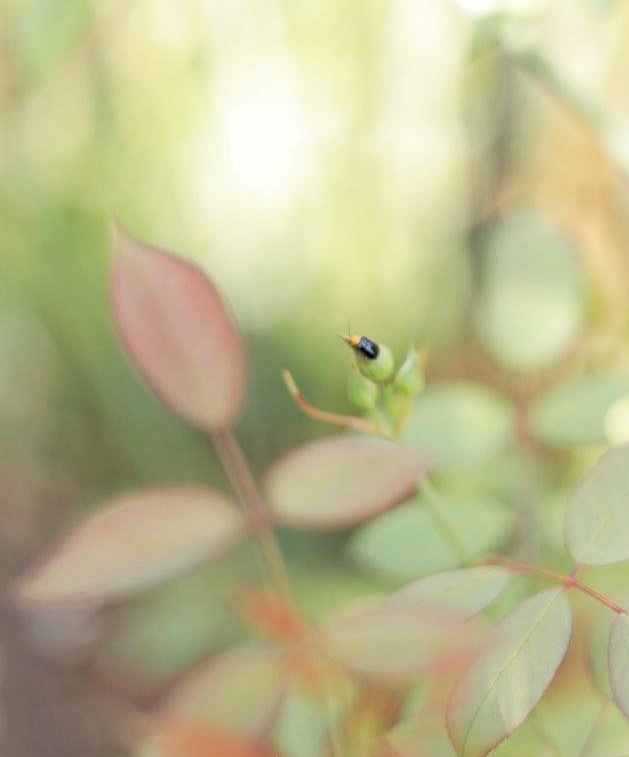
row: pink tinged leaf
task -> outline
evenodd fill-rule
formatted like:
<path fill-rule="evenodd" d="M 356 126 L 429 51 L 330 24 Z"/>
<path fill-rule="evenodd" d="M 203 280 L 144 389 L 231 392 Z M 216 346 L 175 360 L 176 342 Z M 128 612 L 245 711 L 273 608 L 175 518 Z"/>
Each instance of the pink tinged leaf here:
<path fill-rule="evenodd" d="M 219 556 L 243 536 L 245 529 L 243 518 L 233 505 L 217 492 L 201 487 L 173 487 L 142 490 L 121 495 L 110 501 L 107 507 L 90 517 L 65 538 L 51 554 L 20 581 L 17 587 L 18 597 L 27 604 L 113 600 L 137 592 L 183 572 L 203 560 Z"/>
<path fill-rule="evenodd" d="M 163 704 L 162 713 L 166 719 L 177 717 L 187 718 L 214 727 L 223 728 L 232 732 L 253 737 L 261 735 L 269 729 L 278 713 L 284 690 L 284 675 L 277 652 L 257 645 L 244 645 L 233 648 L 198 666 L 175 686 Z"/>
<path fill-rule="evenodd" d="M 271 508 L 279 522 L 293 527 L 311 530 L 336 530 L 350 527 L 402 502 L 416 490 L 419 477 L 427 470 L 426 458 L 416 449 L 378 438 L 351 436 L 338 436 L 312 442 L 289 453 L 272 466 L 265 479 L 265 488 Z"/>
<path fill-rule="evenodd" d="M 496 566 L 478 566 L 469 568 L 442 572 L 409 583 L 392 594 L 387 601 L 389 605 L 399 607 L 413 607 L 430 606 L 460 617 L 470 617 L 476 614 L 493 602 L 505 587 L 510 577 L 509 570 Z"/>
<path fill-rule="evenodd" d="M 205 429 L 232 425 L 240 415 L 244 403 L 246 386 L 246 367 L 243 343 L 214 285 L 200 269 L 190 263 L 171 255 L 146 246 L 118 230 L 111 274 L 111 296 L 114 314 L 122 341 L 132 361 L 154 390 L 171 409 L 186 420 Z"/>
<path fill-rule="evenodd" d="M 478 629 L 461 617 L 435 606 L 423 604 L 414 606 L 373 599 L 369 601 L 363 599 L 337 613 L 321 627 L 322 639 L 329 654 L 339 662 L 356 671 L 374 678 L 394 682 L 412 680 L 428 668 L 444 665 L 469 652 L 478 642 Z"/>
<path fill-rule="evenodd" d="M 626 718 L 629 719 L 629 617 L 625 614 L 619 614 L 613 623 L 610 634 L 608 650 L 608 663 L 611 687 L 614 699 L 619 708 Z"/>
<path fill-rule="evenodd" d="M 525 720 L 548 686 L 564 656 L 571 634 L 572 619 L 570 607 L 562 589 L 553 588 L 541 592 L 526 600 L 500 623 L 488 648 L 471 666 L 457 685 L 448 708 L 447 725 L 451 740 L 459 757 L 478 757 L 485 755 L 507 737 Z"/>
<path fill-rule="evenodd" d="M 629 444 L 612 448 L 605 452 L 584 479 L 570 502 L 566 512 L 565 535 L 566 544 L 570 553 L 578 563 L 589 565 L 605 565 L 629 559 Z"/>

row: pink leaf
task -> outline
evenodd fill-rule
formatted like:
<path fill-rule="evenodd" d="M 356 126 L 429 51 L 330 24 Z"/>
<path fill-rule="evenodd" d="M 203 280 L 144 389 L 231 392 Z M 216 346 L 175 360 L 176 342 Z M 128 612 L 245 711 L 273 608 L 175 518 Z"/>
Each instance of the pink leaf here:
<path fill-rule="evenodd" d="M 279 522 L 299 528 L 315 530 L 332 530 L 346 528 L 373 516 L 407 499 L 416 489 L 419 476 L 426 470 L 426 459 L 416 449 L 378 438 L 351 436 L 337 436 L 313 442 L 290 452 L 272 467 L 266 477 L 266 490 L 270 505 Z"/>
<path fill-rule="evenodd" d="M 216 288 L 200 269 L 186 261 L 144 245 L 118 230 L 111 274 L 111 296 L 118 330 L 127 351 L 136 366 L 162 400 L 184 419 L 202 428 L 232 425 L 241 413 L 245 397 L 246 373 L 245 355 L 241 338 L 228 314 Z"/>
<path fill-rule="evenodd" d="M 184 719 L 176 719 L 165 723 L 141 746 L 140 753 L 158 757 L 277 757 L 277 752 L 263 745 L 237 735 L 216 728 L 212 728 Z"/>
<path fill-rule="evenodd" d="M 245 527 L 241 514 L 220 494 L 202 487 L 173 487 L 143 490 L 118 496 L 104 509 L 91 516 L 66 537 L 51 554 L 20 581 L 17 587 L 18 598 L 29 604 L 109 600 L 137 592 L 182 572 L 203 560 L 220 555 L 243 535 Z"/>
<path fill-rule="evenodd" d="M 231 648 L 201 664 L 180 680 L 165 700 L 162 711 L 165 717 L 187 717 L 210 726 L 227 729 L 231 732 L 253 737 L 263 734 L 272 723 L 277 714 L 284 687 L 284 675 L 277 651 L 251 644 Z"/>
<path fill-rule="evenodd" d="M 413 679 L 430 667 L 448 666 L 459 657 L 466 657 L 478 643 L 478 628 L 462 615 L 446 611 L 434 604 L 423 603 L 415 606 L 374 598 L 362 598 L 339 610 L 321 627 L 322 638 L 329 654 L 336 660 L 352 669 L 371 677 L 385 679 L 392 682 Z"/>

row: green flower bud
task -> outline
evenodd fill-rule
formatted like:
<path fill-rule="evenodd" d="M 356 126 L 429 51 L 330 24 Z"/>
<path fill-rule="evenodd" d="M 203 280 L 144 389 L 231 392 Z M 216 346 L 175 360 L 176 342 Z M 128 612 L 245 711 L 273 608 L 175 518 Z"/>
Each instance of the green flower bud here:
<path fill-rule="evenodd" d="M 406 358 L 398 370 L 393 383 L 395 388 L 401 393 L 410 397 L 418 395 L 423 390 L 425 385 L 424 368 L 424 362 L 420 355 L 414 350 L 410 350 Z"/>
<path fill-rule="evenodd" d="M 378 383 L 384 383 L 390 379 L 393 373 L 394 365 L 392 354 L 388 347 L 376 343 L 367 337 L 354 335 L 340 335 L 353 350 L 355 355 L 357 368 L 364 376 Z"/>
<path fill-rule="evenodd" d="M 359 370 L 364 376 L 378 383 L 383 383 L 389 380 L 393 374 L 394 368 L 394 362 L 392 354 L 389 348 L 385 345 L 380 344 L 377 357 L 373 358 L 367 357 L 356 350 L 356 363 Z"/>
<path fill-rule="evenodd" d="M 375 383 L 363 375 L 352 365 L 348 378 L 347 391 L 350 402 L 358 408 L 365 411 L 373 409 L 377 401 L 378 389 Z"/>

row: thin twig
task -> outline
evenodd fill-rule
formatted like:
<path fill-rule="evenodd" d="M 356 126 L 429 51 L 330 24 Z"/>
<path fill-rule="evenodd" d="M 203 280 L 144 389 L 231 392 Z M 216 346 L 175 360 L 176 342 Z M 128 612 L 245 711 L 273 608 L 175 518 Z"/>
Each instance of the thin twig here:
<path fill-rule="evenodd" d="M 351 429 L 365 433 L 385 436 L 384 431 L 373 423 L 363 418 L 326 411 L 318 408 L 313 405 L 306 399 L 297 386 L 292 376 L 288 370 L 282 371 L 282 377 L 291 397 L 299 409 L 306 415 L 318 421 L 329 424 Z"/>
<path fill-rule="evenodd" d="M 559 745 L 552 736 L 539 721 L 534 711 L 529 719 L 529 724 L 531 728 L 542 742 L 558 757 L 562 757 L 563 753 Z"/>
<path fill-rule="evenodd" d="M 343 753 L 343 741 L 342 737 L 334 710 L 333 704 L 329 690 L 324 686 L 320 692 L 323 699 L 323 706 L 328 734 L 331 757 L 342 757 Z"/>
<path fill-rule="evenodd" d="M 567 589 L 576 588 L 590 596 L 617 614 L 627 614 L 625 609 L 619 605 L 606 595 L 578 579 L 576 569 L 566 575 L 553 570 L 528 564 L 507 558 L 500 555 L 490 554 L 484 558 L 483 563 L 503 566 L 513 571 L 543 577 L 562 585 Z"/>
<path fill-rule="evenodd" d="M 459 561 L 462 565 L 470 561 L 470 556 L 462 538 L 454 527 L 449 518 L 441 496 L 427 476 L 421 482 L 420 490 L 426 494 L 426 502 L 433 517 L 452 546 L 457 555 Z"/>
<path fill-rule="evenodd" d="M 532 565 L 499 555 L 493 554 L 489 554 L 483 560 L 483 564 L 494 565 L 499 565 L 507 568 L 512 571 L 540 576 L 561 584 L 565 584 L 566 582 L 570 582 L 570 577 L 553 570 Z"/>
<path fill-rule="evenodd" d="M 622 614 L 626 614 L 626 610 L 612 600 L 612 599 L 590 586 L 577 579 L 571 584 L 578 588 L 582 591 L 606 606 L 615 613 L 620 615 Z"/>
<path fill-rule="evenodd" d="M 233 432 L 228 429 L 218 429 L 211 432 L 212 441 L 217 455 L 234 491 L 246 512 L 252 515 L 255 528 L 255 534 L 262 558 L 273 586 L 287 602 L 291 603 L 291 591 L 284 562 L 272 524 L 271 515 L 255 481 L 247 460 Z"/>
<path fill-rule="evenodd" d="M 590 730 L 580 751 L 578 757 L 588 757 L 588 756 L 592 750 L 593 745 L 607 713 L 610 703 L 610 699 L 604 699 L 597 713 Z"/>

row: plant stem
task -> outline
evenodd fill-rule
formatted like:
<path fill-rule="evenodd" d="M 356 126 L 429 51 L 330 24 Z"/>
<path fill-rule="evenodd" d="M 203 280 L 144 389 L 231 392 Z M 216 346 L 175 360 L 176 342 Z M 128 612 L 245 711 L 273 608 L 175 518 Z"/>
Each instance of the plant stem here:
<path fill-rule="evenodd" d="M 553 570 L 528 564 L 507 558 L 500 555 L 491 554 L 485 557 L 482 563 L 490 565 L 501 565 L 513 571 L 543 577 L 562 585 L 567 589 L 574 587 L 593 598 L 617 614 L 626 614 L 626 610 L 615 602 L 611 598 L 578 579 L 575 569 L 568 576 Z"/>
<path fill-rule="evenodd" d="M 329 690 L 324 686 L 321 693 L 323 700 L 323 707 L 325 715 L 327 731 L 328 731 L 330 752 L 331 757 L 342 757 L 343 753 L 343 741 L 340 730 L 338 726 L 336 713 L 335 713 Z"/>
<path fill-rule="evenodd" d="M 484 558 L 483 563 L 490 565 L 499 565 L 507 568 L 512 571 L 540 576 L 561 584 L 570 582 L 570 577 L 553 570 L 532 565 L 495 554 L 490 554 Z"/>
<path fill-rule="evenodd" d="M 547 732 L 546 728 L 541 725 L 537 719 L 535 713 L 530 713 L 529 722 L 531 728 L 546 747 L 554 754 L 558 757 L 562 757 L 562 751 L 559 746 L 553 738 L 550 733 Z"/>
<path fill-rule="evenodd" d="M 580 751 L 578 757 L 587 757 L 592 750 L 593 745 L 607 713 L 610 703 L 610 699 L 605 699 L 602 703 L 592 724 L 592 726 Z"/>
<path fill-rule="evenodd" d="M 388 426 L 392 431 L 392 435 L 395 437 L 399 436 L 399 423 L 397 415 L 396 399 L 395 392 L 391 384 L 387 382 L 382 388 L 381 394 L 382 398 L 382 410 L 387 421 Z"/>
<path fill-rule="evenodd" d="M 306 399 L 297 386 L 290 372 L 286 370 L 282 372 L 282 377 L 291 397 L 299 409 L 306 415 L 318 421 L 332 425 L 335 425 L 369 434 L 388 436 L 382 429 L 372 422 L 360 417 L 340 414 L 323 410 L 314 406 Z"/>
<path fill-rule="evenodd" d="M 251 515 L 255 534 L 262 559 L 273 587 L 286 602 L 292 603 L 290 586 L 285 565 L 273 527 L 271 515 L 257 485 L 247 460 L 237 439 L 230 429 L 219 429 L 211 431 L 211 437 L 215 451 L 228 478 L 244 510 Z"/>
<path fill-rule="evenodd" d="M 466 547 L 461 537 L 454 527 L 449 518 L 441 496 L 427 475 L 421 482 L 420 490 L 426 494 L 426 502 L 434 519 L 452 546 L 458 558 L 459 563 L 464 564 L 470 561 L 470 557 Z"/>
<path fill-rule="evenodd" d="M 572 584 L 610 609 L 617 614 L 626 614 L 625 609 L 620 606 L 611 599 L 597 590 L 576 578 Z"/>

